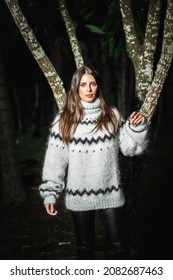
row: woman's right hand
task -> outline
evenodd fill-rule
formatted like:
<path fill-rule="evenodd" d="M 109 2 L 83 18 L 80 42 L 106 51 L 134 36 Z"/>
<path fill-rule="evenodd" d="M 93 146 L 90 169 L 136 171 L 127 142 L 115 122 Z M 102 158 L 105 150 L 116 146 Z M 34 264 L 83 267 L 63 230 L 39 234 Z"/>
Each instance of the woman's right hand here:
<path fill-rule="evenodd" d="M 52 203 L 48 204 L 46 204 L 44 205 L 47 213 L 48 214 L 52 216 L 56 216 L 58 212 L 55 208 L 55 205 Z"/>

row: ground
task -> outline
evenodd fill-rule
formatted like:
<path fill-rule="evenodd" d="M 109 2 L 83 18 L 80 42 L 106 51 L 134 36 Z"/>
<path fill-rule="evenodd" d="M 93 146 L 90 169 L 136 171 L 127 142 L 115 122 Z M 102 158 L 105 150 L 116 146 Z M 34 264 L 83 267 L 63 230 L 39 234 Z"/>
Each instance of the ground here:
<path fill-rule="evenodd" d="M 39 259 L 75 259 L 75 241 L 72 223 L 70 214 L 64 207 L 63 197 L 59 201 L 58 205 L 59 215 L 56 217 L 52 217 L 47 215 L 44 209 L 42 201 L 39 196 L 37 188 L 31 189 L 27 192 L 27 202 L 24 206 L 17 210 L 11 209 L 1 211 L 0 220 L 1 218 L 1 229 L 0 238 L 1 242 L 0 249 L 0 259 Z M 105 247 L 100 245 L 103 243 L 103 233 L 98 220 L 97 223 L 97 253 L 98 258 L 104 258 L 104 251 L 99 251 L 99 246 L 104 248 Z"/>

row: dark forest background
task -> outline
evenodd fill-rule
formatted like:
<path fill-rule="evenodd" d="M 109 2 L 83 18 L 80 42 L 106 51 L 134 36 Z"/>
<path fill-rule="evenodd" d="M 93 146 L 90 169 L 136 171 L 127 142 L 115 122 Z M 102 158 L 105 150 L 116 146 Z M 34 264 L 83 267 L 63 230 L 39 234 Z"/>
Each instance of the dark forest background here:
<path fill-rule="evenodd" d="M 51 90 L 44 76 L 29 50 L 15 24 L 4 1 L 0 1 L 0 26 L 1 40 L 10 107 L 11 121 L 14 132 L 17 157 L 26 197 L 25 203 L 19 207 L 3 205 L 3 194 L 2 179 L 0 180 L 1 206 L 1 216 L 0 259 L 75 259 L 74 244 L 75 244 L 71 219 L 63 204 L 63 195 L 58 205 L 60 214 L 57 219 L 46 216 L 38 191 L 38 186 L 41 181 L 41 172 L 50 124 L 58 110 Z M 147 152 L 143 157 L 122 159 L 122 173 L 124 177 L 137 176 L 135 187 L 129 184 L 125 186 L 127 195 L 128 231 L 131 244 L 132 257 L 140 259 L 172 259 L 172 200 L 173 194 L 172 185 L 173 147 L 173 112 L 172 108 L 173 100 L 173 65 L 171 65 L 156 111 L 152 119 L 150 130 L 150 144 Z M 133 65 L 127 53 L 118 1 L 73 1 L 67 0 L 67 4 L 72 19 L 76 22 L 78 39 L 85 56 L 85 61 L 94 66 L 99 72 L 101 76 L 105 97 L 108 104 L 117 106 L 126 118 L 131 111 L 137 108 L 137 102 L 134 93 L 135 89 Z M 19 3 L 29 23 L 46 53 L 50 59 L 64 83 L 65 89 L 69 89 L 71 77 L 76 68 L 64 24 L 59 11 L 57 1 L 26 0 Z M 135 18 L 139 28 L 139 35 L 143 36 L 148 5 L 148 1 L 133 1 L 133 9 Z M 97 235 L 97 254 L 100 259 L 105 258 L 106 248 L 103 229 L 98 218 Z M 125 92 L 125 97 L 124 101 L 119 102 L 122 86 Z M 136 176 L 132 171 L 135 164 L 141 166 Z M 112 10 L 107 11 L 112 2 Z M 112 34 L 102 30 L 112 30 Z"/>

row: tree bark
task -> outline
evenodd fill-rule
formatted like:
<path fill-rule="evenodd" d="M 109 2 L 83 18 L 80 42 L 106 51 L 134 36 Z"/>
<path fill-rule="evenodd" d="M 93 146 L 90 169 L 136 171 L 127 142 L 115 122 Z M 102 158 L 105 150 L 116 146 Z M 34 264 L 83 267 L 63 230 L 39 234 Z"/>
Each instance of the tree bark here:
<path fill-rule="evenodd" d="M 120 6 L 122 15 L 123 23 L 127 46 L 127 50 L 130 58 L 132 61 L 134 66 L 135 74 L 136 94 L 139 100 L 139 101 L 143 102 L 147 93 L 148 87 L 151 83 L 153 75 L 154 53 L 156 48 L 157 42 L 159 22 L 160 0 L 150 1 L 150 3 L 147 22 L 144 42 L 141 43 L 136 32 L 135 25 L 132 12 L 131 1 L 127 0 L 120 0 Z"/>
<path fill-rule="evenodd" d="M 160 58 L 155 73 L 154 70 L 154 56 L 156 49 L 159 30 L 159 19 L 161 5 L 160 0 L 156 0 L 150 1 L 148 16 L 146 27 L 145 36 L 144 42 L 141 44 L 138 39 L 134 24 L 132 10 L 131 5 L 131 1 L 127 0 L 120 0 L 120 4 L 123 22 L 124 30 L 126 38 L 127 46 L 129 55 L 133 63 L 135 71 L 136 94 L 139 99 L 140 104 L 142 104 L 140 111 L 147 119 L 149 123 L 156 109 L 157 102 L 160 95 L 162 91 L 165 80 L 172 60 L 173 54 L 173 2 L 170 0 L 167 1 L 167 7 L 165 19 L 164 24 L 164 31 L 162 48 Z"/>
<path fill-rule="evenodd" d="M 7 5 L 16 24 L 23 37 L 31 52 L 36 61 L 43 72 L 51 88 L 55 98 L 55 100 L 59 109 L 62 109 L 65 103 L 66 97 L 66 93 L 64 88 L 63 83 L 50 60 L 45 53 L 43 49 L 37 40 L 36 36 L 35 35 L 29 25 L 21 9 L 20 8 L 17 0 L 4 0 Z"/>
<path fill-rule="evenodd" d="M 146 95 L 145 99 L 140 110 L 142 114 L 143 114 L 147 117 L 148 121 L 150 121 L 156 109 L 157 104 L 164 85 L 168 72 L 170 68 L 173 56 L 173 2 L 172 0 L 168 0 L 167 2 L 166 17 L 165 15 L 164 26 L 163 37 L 162 48 L 160 58 L 155 72 L 154 77 Z"/>
<path fill-rule="evenodd" d="M 62 17 L 64 21 L 68 35 L 70 41 L 72 52 L 73 52 L 76 65 L 77 69 L 78 68 L 84 64 L 84 62 L 81 49 L 80 48 L 78 40 L 76 36 L 76 28 L 74 23 L 71 18 L 67 8 L 65 0 L 59 0 L 60 9 Z"/>

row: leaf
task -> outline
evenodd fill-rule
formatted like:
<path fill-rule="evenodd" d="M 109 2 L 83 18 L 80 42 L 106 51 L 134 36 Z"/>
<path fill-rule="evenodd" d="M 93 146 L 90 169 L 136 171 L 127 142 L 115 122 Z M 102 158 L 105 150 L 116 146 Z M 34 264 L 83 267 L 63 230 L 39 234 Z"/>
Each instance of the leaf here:
<path fill-rule="evenodd" d="M 89 29 L 91 32 L 99 34 L 105 34 L 105 33 L 100 27 L 93 25 L 88 24 L 84 26 Z"/>

